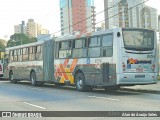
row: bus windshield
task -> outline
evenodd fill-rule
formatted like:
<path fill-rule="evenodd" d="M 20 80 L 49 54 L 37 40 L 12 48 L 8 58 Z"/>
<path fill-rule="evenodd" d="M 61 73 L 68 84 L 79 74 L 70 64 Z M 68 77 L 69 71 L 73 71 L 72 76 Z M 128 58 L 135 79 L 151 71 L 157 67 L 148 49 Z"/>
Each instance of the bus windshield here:
<path fill-rule="evenodd" d="M 123 29 L 123 34 L 124 44 L 124 48 L 128 50 L 144 51 L 146 51 L 153 50 L 154 48 L 154 31 L 148 30 L 144 30 L 140 29 L 142 30 L 134 29 Z"/>

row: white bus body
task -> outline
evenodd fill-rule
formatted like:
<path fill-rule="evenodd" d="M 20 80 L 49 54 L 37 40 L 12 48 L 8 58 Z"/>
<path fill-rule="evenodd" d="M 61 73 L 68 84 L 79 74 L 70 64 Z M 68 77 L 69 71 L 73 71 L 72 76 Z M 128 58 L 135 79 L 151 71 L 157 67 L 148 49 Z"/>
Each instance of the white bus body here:
<path fill-rule="evenodd" d="M 6 51 L 28 48 L 28 59 L 21 61 L 19 60 L 18 53 L 13 55 L 9 51 L 9 61 L 14 55 L 18 57 L 16 61 L 10 61 L 5 69 L 5 75 L 8 79 L 9 76 L 11 80 L 16 79 L 20 80 L 25 79 L 31 80 L 33 85 L 37 82 L 42 82 L 40 83 L 49 82 L 59 84 L 71 84 L 76 85 L 77 90 L 83 91 L 96 86 L 100 86 L 106 88 L 110 86 L 114 87 L 119 86 L 137 85 L 150 84 L 154 84 L 158 82 L 158 43 L 156 31 L 146 29 L 138 28 L 117 28 L 109 30 L 100 31 L 88 34 L 71 36 L 61 38 L 57 38 L 53 40 L 37 43 L 33 43 L 25 45 L 9 48 L 6 49 Z M 34 47 L 40 45 L 41 47 L 41 59 L 37 60 L 30 60 L 30 47 Z M 31 74 L 34 72 L 34 75 Z"/>

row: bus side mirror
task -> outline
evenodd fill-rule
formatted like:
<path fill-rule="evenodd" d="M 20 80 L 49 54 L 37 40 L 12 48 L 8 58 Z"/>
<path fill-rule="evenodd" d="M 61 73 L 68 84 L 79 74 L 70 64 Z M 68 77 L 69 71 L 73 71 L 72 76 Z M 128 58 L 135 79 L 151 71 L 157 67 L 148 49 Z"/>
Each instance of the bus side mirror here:
<path fill-rule="evenodd" d="M 120 37 L 121 36 L 120 32 L 117 32 L 117 37 Z"/>

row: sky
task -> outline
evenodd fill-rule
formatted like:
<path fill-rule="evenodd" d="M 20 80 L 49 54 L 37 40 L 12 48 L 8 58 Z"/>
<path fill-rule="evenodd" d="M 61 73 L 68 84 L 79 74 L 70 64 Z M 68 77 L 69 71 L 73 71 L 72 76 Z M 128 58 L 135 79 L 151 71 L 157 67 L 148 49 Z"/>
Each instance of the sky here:
<path fill-rule="evenodd" d="M 21 23 L 22 19 L 23 20 L 26 22 L 31 18 L 35 20 L 35 22 L 42 24 L 43 28 L 48 29 L 50 32 L 52 34 L 58 31 L 60 31 L 60 23 L 59 0 L 0 0 L 0 38 L 2 38 L 2 39 L 7 35 L 8 37 L 13 34 L 14 34 L 14 25 L 22 24 Z M 158 9 L 158 14 L 160 14 L 160 0 L 149 0 L 146 4 L 157 9 Z M 104 10 L 103 3 L 104 0 L 95 0 L 95 4 L 96 10 L 97 13 L 103 10 Z M 104 18 L 104 13 L 103 13 L 96 16 L 97 22 L 103 20 Z"/>

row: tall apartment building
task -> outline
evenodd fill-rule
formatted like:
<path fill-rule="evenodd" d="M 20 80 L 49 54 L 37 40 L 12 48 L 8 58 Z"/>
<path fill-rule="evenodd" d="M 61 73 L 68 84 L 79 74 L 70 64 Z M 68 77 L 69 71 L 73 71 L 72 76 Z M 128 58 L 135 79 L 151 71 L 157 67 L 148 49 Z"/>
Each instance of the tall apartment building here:
<path fill-rule="evenodd" d="M 26 29 L 25 22 L 23 20 L 22 23 L 18 25 L 15 25 L 14 28 L 14 33 L 19 33 L 26 34 Z"/>
<path fill-rule="evenodd" d="M 42 26 L 41 24 L 37 24 L 37 36 L 41 34 Z"/>
<path fill-rule="evenodd" d="M 113 22 L 114 18 L 113 20 L 114 16 L 113 18 L 114 12 L 112 6 L 113 8 L 113 0 L 104 0 L 104 9 L 105 13 L 104 11 L 105 19 L 105 29 L 113 28 L 114 27 Z"/>
<path fill-rule="evenodd" d="M 37 25 L 34 21 L 34 19 L 28 19 L 27 26 L 27 31 L 26 31 L 28 36 L 31 38 L 36 37 L 37 37 Z"/>
<path fill-rule="evenodd" d="M 158 26 L 157 21 L 157 10 L 151 7 L 145 5 L 145 3 L 141 4 L 145 0 L 104 0 L 104 8 L 106 9 L 110 9 L 105 11 L 106 26 L 105 28 L 107 29 L 115 27 L 137 27 L 153 29 L 157 30 Z"/>
<path fill-rule="evenodd" d="M 67 34 L 71 34 L 75 32 L 79 32 L 81 34 L 83 33 L 95 31 L 95 13 L 94 0 L 60 0 L 60 10 L 61 28 L 62 32 L 61 33 L 62 35 Z"/>

